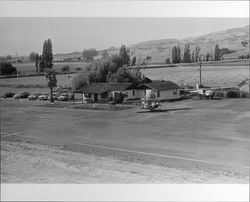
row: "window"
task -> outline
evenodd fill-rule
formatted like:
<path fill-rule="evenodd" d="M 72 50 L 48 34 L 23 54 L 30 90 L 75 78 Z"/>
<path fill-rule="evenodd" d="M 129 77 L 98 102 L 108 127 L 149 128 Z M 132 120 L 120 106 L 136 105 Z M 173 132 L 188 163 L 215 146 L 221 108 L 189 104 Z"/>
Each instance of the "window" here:
<path fill-rule="evenodd" d="M 160 91 L 157 91 L 157 97 L 160 97 Z"/>
<path fill-rule="evenodd" d="M 173 95 L 177 95 L 177 89 L 174 89 L 173 91 Z"/>

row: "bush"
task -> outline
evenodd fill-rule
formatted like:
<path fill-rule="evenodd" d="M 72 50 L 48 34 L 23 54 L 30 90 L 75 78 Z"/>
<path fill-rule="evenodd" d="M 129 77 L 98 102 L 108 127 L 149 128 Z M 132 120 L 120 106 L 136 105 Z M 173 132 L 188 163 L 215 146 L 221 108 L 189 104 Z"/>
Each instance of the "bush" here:
<path fill-rule="evenodd" d="M 1 75 L 7 75 L 16 74 L 17 72 L 16 68 L 14 66 L 13 67 L 11 63 L 1 63 L 0 67 L 1 69 Z"/>
<path fill-rule="evenodd" d="M 120 93 L 117 94 L 114 99 L 115 103 L 118 103 L 119 104 L 123 102 L 125 95 L 120 92 Z"/>
<path fill-rule="evenodd" d="M 227 92 L 226 97 L 229 98 L 239 98 L 240 96 L 240 95 L 239 91 L 233 90 L 231 90 Z"/>
<path fill-rule="evenodd" d="M 3 97 L 6 98 L 12 98 L 13 97 L 15 93 L 11 92 L 8 92 L 4 93 Z"/>
<path fill-rule="evenodd" d="M 215 95 L 213 96 L 218 97 L 224 97 L 224 92 L 222 91 L 215 91 Z"/>
<path fill-rule="evenodd" d="M 250 97 L 250 93 L 245 92 L 241 92 L 241 98 L 249 98 Z"/>
<path fill-rule="evenodd" d="M 81 71 L 83 69 L 79 67 L 78 68 L 77 66 L 76 71 Z"/>
<path fill-rule="evenodd" d="M 67 65 L 66 65 L 61 68 L 62 72 L 66 72 L 70 70 L 70 67 Z"/>

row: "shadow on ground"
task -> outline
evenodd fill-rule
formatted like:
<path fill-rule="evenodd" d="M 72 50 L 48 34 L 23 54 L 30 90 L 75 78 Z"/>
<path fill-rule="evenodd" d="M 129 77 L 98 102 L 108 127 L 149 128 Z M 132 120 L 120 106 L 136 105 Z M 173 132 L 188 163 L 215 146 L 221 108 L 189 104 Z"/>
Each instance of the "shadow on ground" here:
<path fill-rule="evenodd" d="M 164 112 L 179 111 L 186 110 L 190 110 L 193 108 L 175 108 L 173 109 L 160 109 L 152 111 L 148 110 L 144 111 L 139 111 L 136 113 L 160 113 Z"/>

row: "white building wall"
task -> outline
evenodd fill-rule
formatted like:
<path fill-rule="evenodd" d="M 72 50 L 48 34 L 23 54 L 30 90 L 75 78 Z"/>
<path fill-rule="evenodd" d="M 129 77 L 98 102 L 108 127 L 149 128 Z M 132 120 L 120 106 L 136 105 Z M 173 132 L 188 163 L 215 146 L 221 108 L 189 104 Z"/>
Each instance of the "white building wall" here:
<path fill-rule="evenodd" d="M 144 95 L 144 90 L 133 89 L 131 90 L 127 90 L 123 93 L 127 94 L 126 100 L 127 99 L 131 99 L 142 98 Z"/>
<path fill-rule="evenodd" d="M 153 90 L 147 89 L 146 92 L 147 93 L 143 95 L 142 98 L 147 99 L 176 99 L 180 98 L 180 91 L 179 89 L 175 90 L 171 90 L 159 91 L 159 93 L 156 93 L 158 92 Z M 176 94 L 174 94 L 174 91 L 176 91 Z M 157 95 L 161 94 L 160 95 L 160 96 Z"/>
<path fill-rule="evenodd" d="M 249 84 L 246 84 L 242 86 L 239 88 L 240 91 L 249 93 Z"/>

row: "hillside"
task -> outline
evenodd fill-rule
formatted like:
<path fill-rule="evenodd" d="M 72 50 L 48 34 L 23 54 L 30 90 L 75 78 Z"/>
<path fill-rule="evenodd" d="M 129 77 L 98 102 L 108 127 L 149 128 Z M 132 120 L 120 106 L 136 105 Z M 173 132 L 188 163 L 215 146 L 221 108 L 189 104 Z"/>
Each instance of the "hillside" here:
<path fill-rule="evenodd" d="M 205 55 L 208 53 L 213 55 L 214 51 L 215 45 L 218 44 L 220 48 L 227 48 L 236 52 L 230 54 L 224 55 L 224 59 L 234 59 L 241 55 L 246 55 L 249 51 L 249 25 L 244 27 L 231 29 L 215 32 L 197 37 L 189 37 L 181 40 L 175 39 L 166 39 L 147 41 L 138 43 L 132 45 L 124 44 L 131 49 L 131 53 L 137 57 L 137 63 L 139 63 L 148 56 L 151 56 L 151 60 L 150 63 L 164 63 L 167 58 L 171 58 L 172 52 L 172 46 L 179 45 L 183 54 L 184 45 L 188 43 L 193 45 L 189 46 L 193 51 L 197 43 L 201 49 L 200 54 Z M 53 55 L 55 60 L 64 60 L 71 59 L 76 60 L 83 54 L 80 52 L 72 52 L 74 53 L 57 54 Z M 108 50 L 109 54 L 117 54 L 120 47 L 109 47 Z M 99 56 L 95 57 L 100 59 L 102 51 L 99 51 Z"/>
<path fill-rule="evenodd" d="M 183 54 L 184 45 L 188 43 L 195 44 L 190 46 L 191 50 L 194 50 L 196 44 L 198 44 L 201 50 L 200 53 L 203 55 L 208 54 L 206 53 L 214 54 L 214 50 L 215 44 L 218 44 L 220 48 L 227 48 L 236 52 L 222 56 L 226 59 L 232 59 L 237 58 L 241 55 L 246 55 L 249 51 L 249 26 L 244 26 L 246 27 L 230 29 L 228 30 L 215 32 L 201 36 L 197 37 L 191 37 L 180 40 L 174 39 L 167 39 L 157 40 L 142 42 L 129 46 L 128 46 L 135 54 L 137 58 L 137 62 L 142 60 L 148 56 L 152 57 L 151 63 L 164 63 L 166 58 L 171 58 L 172 51 L 172 47 L 176 45 L 180 45 Z M 109 49 L 109 53 L 112 54 L 117 53 L 119 49 Z"/>

